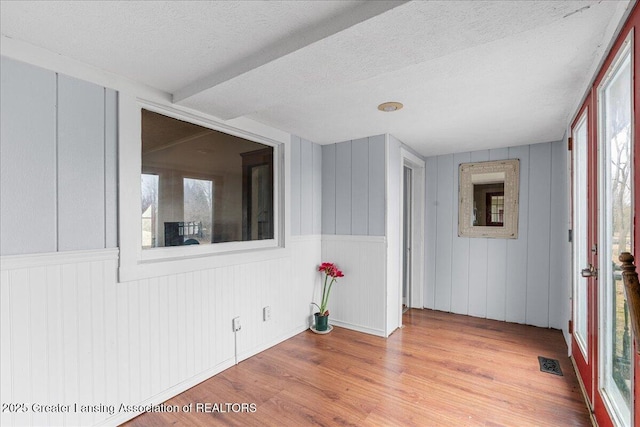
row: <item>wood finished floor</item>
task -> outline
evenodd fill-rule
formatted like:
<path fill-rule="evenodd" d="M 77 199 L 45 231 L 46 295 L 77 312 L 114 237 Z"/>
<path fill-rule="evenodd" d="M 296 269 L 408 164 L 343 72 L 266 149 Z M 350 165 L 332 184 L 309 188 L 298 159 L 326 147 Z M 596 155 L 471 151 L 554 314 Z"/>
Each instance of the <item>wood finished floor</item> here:
<path fill-rule="evenodd" d="M 404 327 L 385 339 L 336 327 L 329 335 L 319 335 L 306 331 L 227 370 L 166 402 L 172 405 L 204 403 L 256 403 L 255 413 L 146 413 L 127 423 L 128 427 L 151 426 L 312 426 L 591 426 L 590 419 L 560 331 L 474 318 L 427 310 L 411 310 L 404 315 Z M 540 372 L 537 355 L 559 360 L 564 377 Z"/>

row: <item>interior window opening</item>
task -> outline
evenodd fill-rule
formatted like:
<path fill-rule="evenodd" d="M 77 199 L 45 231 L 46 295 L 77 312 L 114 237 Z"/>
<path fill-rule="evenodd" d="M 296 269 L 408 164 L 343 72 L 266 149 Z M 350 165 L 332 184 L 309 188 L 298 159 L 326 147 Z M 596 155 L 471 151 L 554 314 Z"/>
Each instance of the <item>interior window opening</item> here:
<path fill-rule="evenodd" d="M 159 247 L 193 245 L 274 239 L 274 177 L 273 166 L 274 148 L 270 146 L 142 109 L 142 168 L 141 172 L 142 248 L 147 249 Z"/>

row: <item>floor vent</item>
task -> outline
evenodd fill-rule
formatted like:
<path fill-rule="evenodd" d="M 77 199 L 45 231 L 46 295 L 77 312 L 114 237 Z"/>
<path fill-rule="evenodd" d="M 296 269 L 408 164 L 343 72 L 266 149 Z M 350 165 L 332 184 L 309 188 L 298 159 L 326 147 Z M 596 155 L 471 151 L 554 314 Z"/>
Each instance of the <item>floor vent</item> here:
<path fill-rule="evenodd" d="M 541 356 L 538 356 L 540 367 L 540 371 L 561 376 L 563 376 L 558 360 L 546 358 Z"/>

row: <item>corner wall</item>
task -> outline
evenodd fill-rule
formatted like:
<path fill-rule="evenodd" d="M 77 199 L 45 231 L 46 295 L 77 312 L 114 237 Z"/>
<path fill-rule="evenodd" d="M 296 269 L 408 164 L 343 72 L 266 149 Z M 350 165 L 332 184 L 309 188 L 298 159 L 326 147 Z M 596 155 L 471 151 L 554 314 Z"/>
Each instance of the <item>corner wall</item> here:
<path fill-rule="evenodd" d="M 386 215 L 386 135 L 379 135 L 361 139 L 322 146 L 322 262 L 335 262 L 345 274 L 332 289 L 329 306 L 331 324 L 381 336 L 387 336 L 385 320 L 386 300 Z"/>

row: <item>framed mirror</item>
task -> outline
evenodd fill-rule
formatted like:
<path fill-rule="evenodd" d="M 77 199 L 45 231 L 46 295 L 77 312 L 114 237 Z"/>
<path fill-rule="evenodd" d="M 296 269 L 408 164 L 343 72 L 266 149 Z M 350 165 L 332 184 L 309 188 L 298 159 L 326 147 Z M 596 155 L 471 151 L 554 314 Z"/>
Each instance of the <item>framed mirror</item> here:
<path fill-rule="evenodd" d="M 519 159 L 459 164 L 459 210 L 458 233 L 460 237 L 509 238 L 514 239 L 518 237 Z"/>

